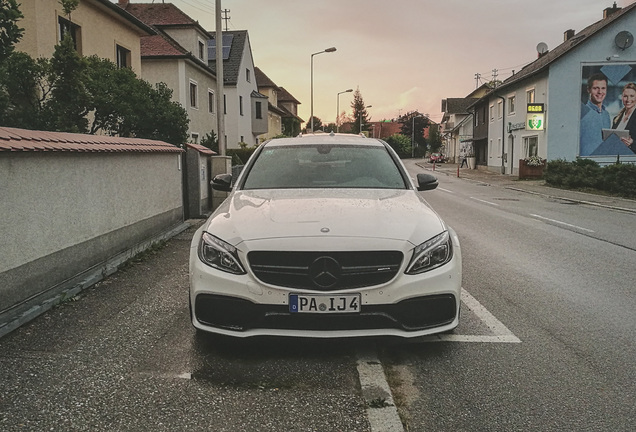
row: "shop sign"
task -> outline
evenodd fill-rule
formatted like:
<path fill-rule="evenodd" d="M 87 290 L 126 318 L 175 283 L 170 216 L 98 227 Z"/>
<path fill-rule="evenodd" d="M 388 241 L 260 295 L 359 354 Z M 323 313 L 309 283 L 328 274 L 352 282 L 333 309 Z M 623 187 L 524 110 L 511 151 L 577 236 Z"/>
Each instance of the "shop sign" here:
<path fill-rule="evenodd" d="M 544 130 L 544 113 L 534 114 L 528 113 L 526 122 L 525 126 L 526 130 L 539 131 Z"/>
<path fill-rule="evenodd" d="M 524 122 L 514 123 L 509 122 L 508 125 L 508 131 L 509 133 L 513 131 L 518 130 L 525 129 L 525 124 Z"/>

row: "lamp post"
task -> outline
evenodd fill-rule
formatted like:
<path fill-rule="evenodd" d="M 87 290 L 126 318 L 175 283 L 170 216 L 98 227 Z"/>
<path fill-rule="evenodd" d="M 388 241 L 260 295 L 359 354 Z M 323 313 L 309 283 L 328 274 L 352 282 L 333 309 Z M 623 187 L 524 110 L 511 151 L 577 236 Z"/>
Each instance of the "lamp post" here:
<path fill-rule="evenodd" d="M 362 121 L 363 113 L 361 110 L 360 115 L 360 134 L 362 134 Z M 368 105 L 363 108 L 367 109 L 365 108 L 371 108 L 372 106 L 373 105 Z"/>
<path fill-rule="evenodd" d="M 322 51 L 311 54 L 311 86 L 310 97 L 311 103 L 310 101 L 311 109 L 311 117 L 310 121 L 311 125 L 311 130 L 313 134 L 314 129 L 314 125 L 313 102 L 313 57 L 316 55 L 324 53 L 328 53 L 336 51 L 336 47 L 331 47 Z"/>
<path fill-rule="evenodd" d="M 344 93 L 351 92 L 354 90 L 352 89 L 347 89 L 347 90 L 340 92 L 337 93 L 337 115 L 336 119 L 337 131 L 335 132 L 339 132 L 339 96 Z"/>

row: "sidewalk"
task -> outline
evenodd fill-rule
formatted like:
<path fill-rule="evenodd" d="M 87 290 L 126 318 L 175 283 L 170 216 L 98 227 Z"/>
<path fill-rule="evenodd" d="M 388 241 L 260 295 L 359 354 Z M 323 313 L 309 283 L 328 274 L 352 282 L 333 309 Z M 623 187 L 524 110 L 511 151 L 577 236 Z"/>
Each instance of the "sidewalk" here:
<path fill-rule="evenodd" d="M 446 163 L 433 165 L 422 159 L 415 164 L 439 176 L 444 175 L 457 177 L 459 172 L 459 178 L 477 182 L 489 184 L 513 190 L 574 202 L 636 213 L 636 200 L 622 198 L 556 188 L 546 185 L 543 180 L 519 180 L 516 176 L 499 174 L 483 169 L 474 169 L 462 168 L 458 169 L 458 164 L 450 164 Z"/>

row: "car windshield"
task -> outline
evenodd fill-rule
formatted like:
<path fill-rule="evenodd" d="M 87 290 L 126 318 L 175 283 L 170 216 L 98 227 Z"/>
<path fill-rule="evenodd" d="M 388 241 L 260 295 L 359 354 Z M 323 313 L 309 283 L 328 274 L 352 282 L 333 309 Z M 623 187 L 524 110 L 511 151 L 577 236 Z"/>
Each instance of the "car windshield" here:
<path fill-rule="evenodd" d="M 291 145 L 287 146 L 273 146 L 263 149 L 247 173 L 242 189 L 314 188 L 366 188 L 389 189 L 407 189 L 405 179 L 392 157 L 383 146 L 327 145 Z"/>

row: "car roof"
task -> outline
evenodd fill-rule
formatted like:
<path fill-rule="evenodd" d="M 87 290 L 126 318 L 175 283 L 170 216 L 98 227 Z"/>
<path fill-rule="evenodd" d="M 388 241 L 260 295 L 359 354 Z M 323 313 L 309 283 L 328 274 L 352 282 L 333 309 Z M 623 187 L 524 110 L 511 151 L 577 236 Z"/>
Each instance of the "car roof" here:
<path fill-rule="evenodd" d="M 306 134 L 295 137 L 287 138 L 275 138 L 264 143 L 267 147 L 282 146 L 311 145 L 319 144 L 326 145 L 352 145 L 359 146 L 380 147 L 384 146 L 383 142 L 374 138 L 369 138 L 360 135 L 350 134 L 323 133 L 321 134 Z"/>

